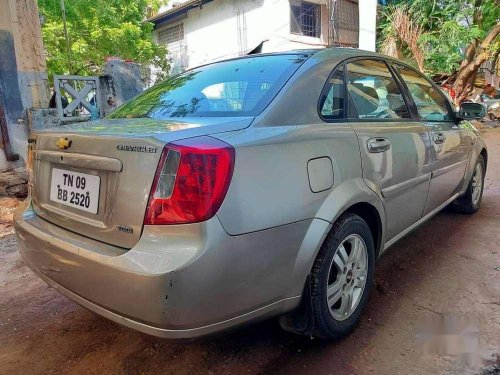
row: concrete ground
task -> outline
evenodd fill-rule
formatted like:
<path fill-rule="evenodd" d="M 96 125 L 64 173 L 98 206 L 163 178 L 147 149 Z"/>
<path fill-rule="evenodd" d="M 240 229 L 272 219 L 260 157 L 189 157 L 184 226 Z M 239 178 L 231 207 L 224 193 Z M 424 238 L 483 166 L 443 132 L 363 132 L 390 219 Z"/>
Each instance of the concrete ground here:
<path fill-rule="evenodd" d="M 500 373 L 500 129 L 483 129 L 489 148 L 489 162 L 482 207 L 477 214 L 470 216 L 444 212 L 398 243 L 376 265 L 376 286 L 358 327 L 350 336 L 338 342 L 325 342 L 297 336 L 281 331 L 276 320 L 266 321 L 219 338 L 192 343 L 177 343 L 159 340 L 118 326 L 82 308 L 54 291 L 38 279 L 20 259 L 8 221 L 11 209 L 4 208 L 4 235 L 0 239 L 0 374 L 22 374 L 78 373 L 89 374 L 115 373 L 136 374 L 238 374 L 242 373 L 329 374 L 459 374 Z M 476 353 L 464 357 L 457 354 L 466 349 L 443 344 L 438 348 L 441 355 L 433 352 L 424 355 L 415 338 L 417 326 L 428 319 L 450 318 L 470 320 L 479 330 L 479 346 L 468 350 Z M 474 332 L 469 337 L 474 345 Z"/>

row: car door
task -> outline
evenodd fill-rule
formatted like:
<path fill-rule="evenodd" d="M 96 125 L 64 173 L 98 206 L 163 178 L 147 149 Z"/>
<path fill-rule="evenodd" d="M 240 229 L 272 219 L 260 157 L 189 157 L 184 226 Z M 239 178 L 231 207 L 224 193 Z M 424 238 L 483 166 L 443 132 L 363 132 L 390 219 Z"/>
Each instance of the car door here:
<path fill-rule="evenodd" d="M 431 173 L 432 161 L 430 154 L 430 140 L 426 128 L 419 122 L 411 108 L 405 91 L 383 59 L 364 59 L 346 61 L 346 69 L 348 101 L 348 114 L 349 120 L 358 137 L 362 159 L 363 177 L 367 184 L 380 195 L 385 207 L 387 224 L 386 235 L 388 240 L 393 238 L 419 220 L 422 216 L 426 201 Z"/>
<path fill-rule="evenodd" d="M 394 64 L 395 69 L 401 77 L 408 90 L 415 105 L 421 122 L 429 132 L 432 144 L 432 153 L 433 165 L 428 197 L 425 209 L 424 215 L 434 210 L 452 198 L 460 188 L 463 181 L 470 153 L 472 148 L 473 140 L 469 132 L 456 121 L 454 113 L 448 101 L 440 90 L 436 87 L 423 75 L 413 69 L 400 64 Z"/>

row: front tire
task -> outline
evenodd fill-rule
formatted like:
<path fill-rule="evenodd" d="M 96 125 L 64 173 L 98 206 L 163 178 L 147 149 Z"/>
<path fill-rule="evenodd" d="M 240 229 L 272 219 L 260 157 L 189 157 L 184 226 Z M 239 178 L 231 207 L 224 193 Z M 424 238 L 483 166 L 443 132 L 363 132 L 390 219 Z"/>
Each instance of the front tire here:
<path fill-rule="evenodd" d="M 483 193 L 485 172 L 486 172 L 484 157 L 480 155 L 474 168 L 474 172 L 473 173 L 467 189 L 464 195 L 458 198 L 454 203 L 455 212 L 456 211 L 460 213 L 471 214 L 475 213 L 479 209 L 481 202 Z"/>
<path fill-rule="evenodd" d="M 330 233 L 326 239 L 315 261 L 311 275 L 311 306 L 313 322 L 313 336 L 325 339 L 337 339 L 343 337 L 355 327 L 366 303 L 373 284 L 373 275 L 375 256 L 374 242 L 369 227 L 362 218 L 352 213 L 348 213 L 340 218 L 334 225 Z"/>

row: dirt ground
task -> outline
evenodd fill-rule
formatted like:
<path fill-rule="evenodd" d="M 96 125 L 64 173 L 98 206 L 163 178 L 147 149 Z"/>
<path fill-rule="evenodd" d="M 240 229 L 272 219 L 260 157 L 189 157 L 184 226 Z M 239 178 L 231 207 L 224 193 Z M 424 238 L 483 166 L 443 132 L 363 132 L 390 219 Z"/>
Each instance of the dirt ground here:
<path fill-rule="evenodd" d="M 160 340 L 123 328 L 84 309 L 54 291 L 37 278 L 21 260 L 8 221 L 16 202 L 9 198 L 1 198 L 0 237 L 0 374 L 49 374 L 53 373 L 100 374 L 241 374 L 251 373 L 320 374 L 461 374 L 500 373 L 500 129 L 483 129 L 489 148 L 489 162 L 482 207 L 477 214 L 470 216 L 444 212 L 398 243 L 377 263 L 375 288 L 357 329 L 343 341 L 329 343 L 298 336 L 281 331 L 276 320 L 266 321 L 219 338 L 191 343 L 178 343 Z M 479 349 L 477 354 L 466 357 L 451 354 L 446 348 L 441 347 L 441 354 L 424 354 L 417 343 L 416 327 L 426 319 L 440 318 L 444 315 L 477 321 L 479 331 Z"/>

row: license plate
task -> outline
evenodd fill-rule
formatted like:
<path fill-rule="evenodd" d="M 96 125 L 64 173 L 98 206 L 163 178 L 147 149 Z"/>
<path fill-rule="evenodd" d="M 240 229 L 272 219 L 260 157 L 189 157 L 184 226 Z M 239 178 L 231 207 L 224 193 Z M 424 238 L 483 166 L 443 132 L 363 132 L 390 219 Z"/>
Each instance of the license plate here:
<path fill-rule="evenodd" d="M 100 188 L 100 177 L 98 176 L 70 171 L 54 168 L 52 171 L 50 194 L 50 200 L 56 202 L 81 210 L 95 214 L 97 214 Z"/>

